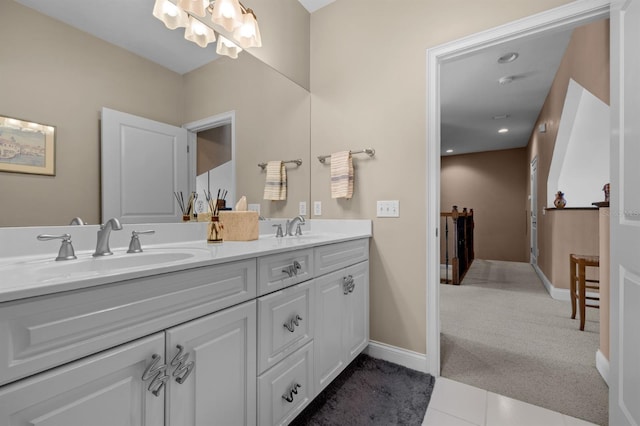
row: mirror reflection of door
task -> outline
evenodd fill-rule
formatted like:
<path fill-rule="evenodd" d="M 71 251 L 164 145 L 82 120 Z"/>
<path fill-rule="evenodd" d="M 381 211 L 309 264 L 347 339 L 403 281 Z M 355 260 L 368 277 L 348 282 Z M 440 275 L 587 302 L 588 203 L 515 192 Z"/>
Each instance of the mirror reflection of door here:
<path fill-rule="evenodd" d="M 196 208 L 198 213 L 206 212 L 206 203 L 204 199 L 204 192 L 210 193 L 214 197 L 226 190 L 226 207 L 233 207 L 235 200 L 233 177 L 232 148 L 232 125 L 228 123 L 220 126 L 197 132 L 196 165 L 196 190 L 199 196 Z"/>

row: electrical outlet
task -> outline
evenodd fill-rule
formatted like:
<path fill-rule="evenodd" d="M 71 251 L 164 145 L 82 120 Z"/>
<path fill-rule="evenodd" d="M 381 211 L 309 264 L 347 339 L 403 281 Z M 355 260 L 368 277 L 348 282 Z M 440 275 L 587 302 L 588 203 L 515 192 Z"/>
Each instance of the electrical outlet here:
<path fill-rule="evenodd" d="M 377 201 L 377 217 L 399 217 L 400 213 L 399 212 L 399 200 L 388 200 L 386 201 Z"/>
<path fill-rule="evenodd" d="M 322 214 L 322 205 L 321 201 L 314 201 L 314 215 L 317 216 L 321 216 Z"/>
<path fill-rule="evenodd" d="M 299 204 L 299 215 L 304 216 L 306 216 L 307 212 L 307 205 L 305 201 L 301 201 Z"/>

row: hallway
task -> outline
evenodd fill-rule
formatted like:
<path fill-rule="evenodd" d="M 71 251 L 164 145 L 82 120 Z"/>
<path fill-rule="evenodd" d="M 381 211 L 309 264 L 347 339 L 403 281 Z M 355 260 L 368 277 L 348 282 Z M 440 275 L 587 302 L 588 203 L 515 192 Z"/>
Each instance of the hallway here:
<path fill-rule="evenodd" d="M 608 388 L 595 366 L 595 356 L 599 343 L 598 310 L 587 310 L 587 319 L 584 333 L 579 330 L 578 320 L 570 319 L 570 303 L 551 299 L 529 263 L 475 260 L 460 286 L 440 285 L 442 376 L 460 382 L 602 425 L 607 425 L 608 408 Z"/>

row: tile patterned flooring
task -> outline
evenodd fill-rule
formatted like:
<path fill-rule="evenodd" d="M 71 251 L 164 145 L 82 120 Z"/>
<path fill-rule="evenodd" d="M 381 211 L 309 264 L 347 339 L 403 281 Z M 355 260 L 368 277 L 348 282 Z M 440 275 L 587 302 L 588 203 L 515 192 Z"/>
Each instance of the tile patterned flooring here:
<path fill-rule="evenodd" d="M 487 391 L 482 389 L 451 380 L 443 377 L 438 377 L 435 386 L 422 426 L 584 426 L 597 426 L 592 423 Z"/>

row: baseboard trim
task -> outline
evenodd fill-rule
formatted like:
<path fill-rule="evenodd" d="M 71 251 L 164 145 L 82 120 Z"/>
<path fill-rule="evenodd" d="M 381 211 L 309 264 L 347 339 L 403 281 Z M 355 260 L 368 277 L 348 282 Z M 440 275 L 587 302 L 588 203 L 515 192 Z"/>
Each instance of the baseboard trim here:
<path fill-rule="evenodd" d="M 428 364 L 427 359 L 427 355 L 375 341 L 370 341 L 368 347 L 363 351 L 369 356 L 391 362 L 415 370 L 426 373 Z"/>
<path fill-rule="evenodd" d="M 609 385 L 609 361 L 599 349 L 598 349 L 596 353 L 596 367 L 598 371 L 603 378 L 605 382 Z"/>
<path fill-rule="evenodd" d="M 543 283 L 547 291 L 552 298 L 558 300 L 566 301 L 570 301 L 570 294 L 568 289 L 560 289 L 555 287 L 542 271 L 536 264 L 532 264 L 534 270 Z"/>

